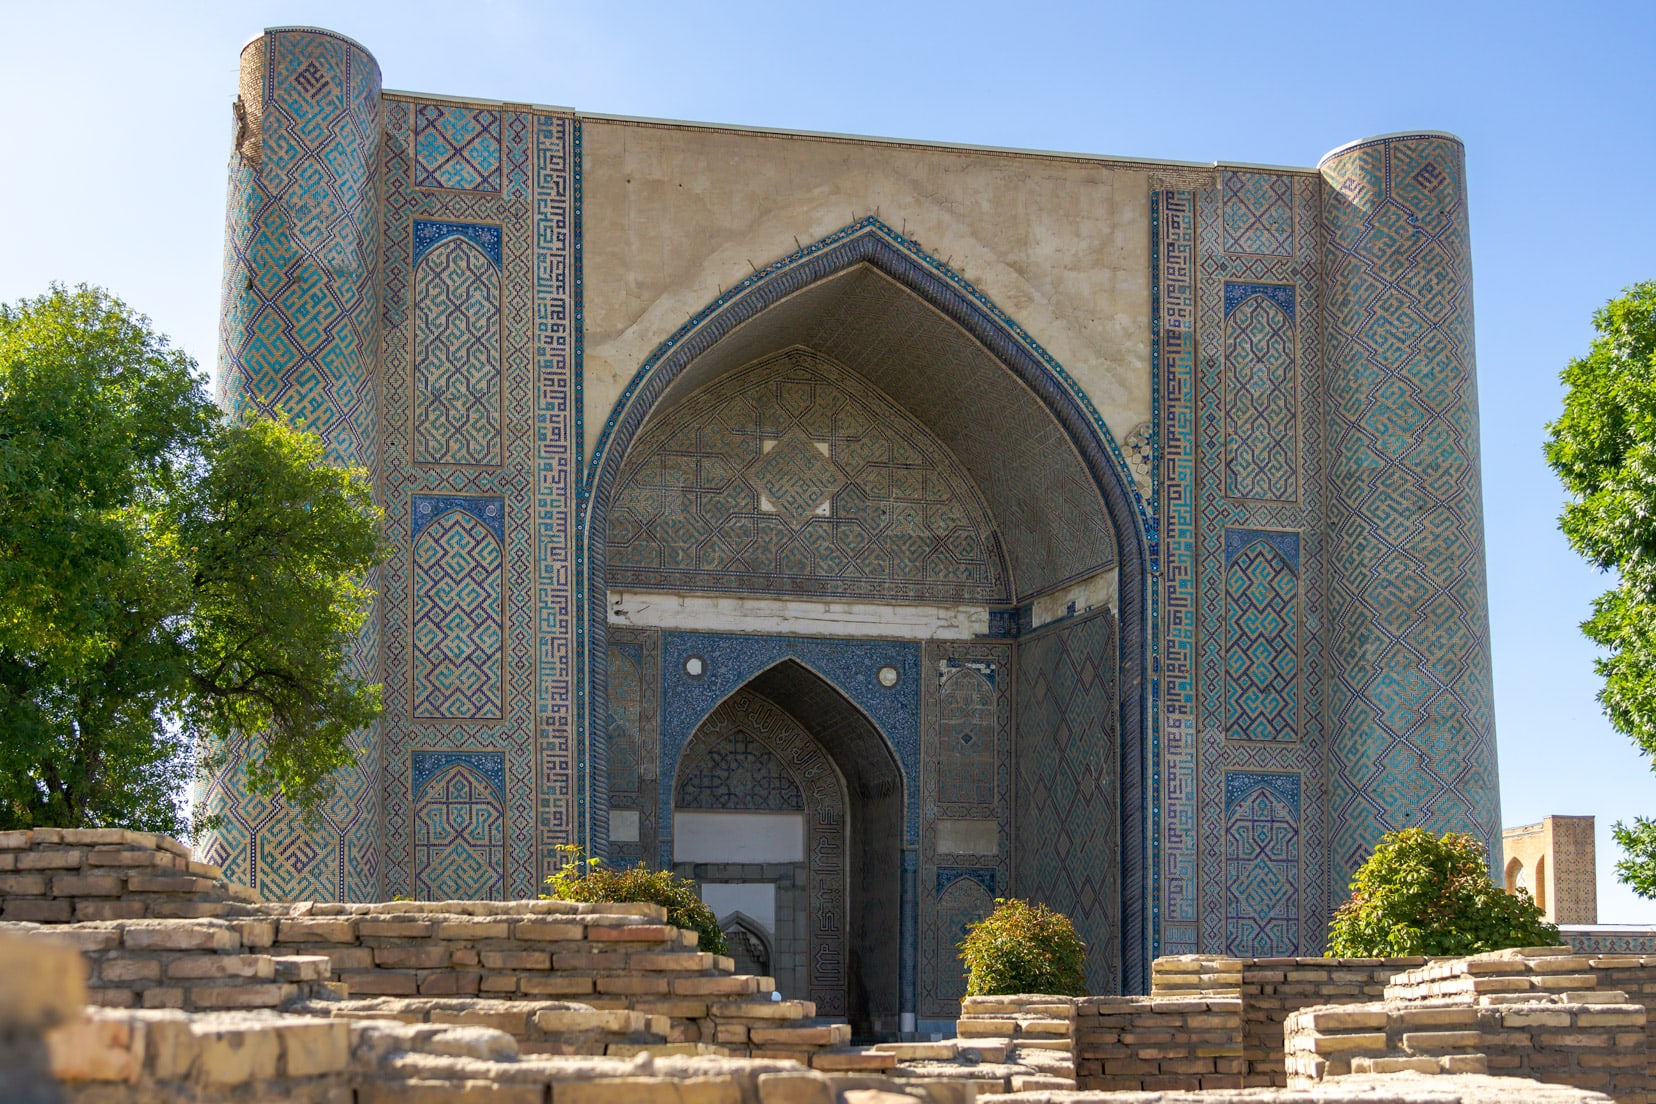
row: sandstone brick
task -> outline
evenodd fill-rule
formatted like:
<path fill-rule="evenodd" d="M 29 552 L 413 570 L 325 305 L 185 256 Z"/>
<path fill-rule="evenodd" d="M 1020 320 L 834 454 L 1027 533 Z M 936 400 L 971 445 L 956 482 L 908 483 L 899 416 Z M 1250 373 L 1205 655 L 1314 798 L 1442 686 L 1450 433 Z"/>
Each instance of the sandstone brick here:
<path fill-rule="evenodd" d="M 542 942 L 553 941 L 578 941 L 584 939 L 586 927 L 578 923 L 537 919 L 519 921 L 512 925 L 512 937 L 521 940 Z"/>
<path fill-rule="evenodd" d="M 68 899 L 44 899 L 10 898 L 0 900 L 0 913 L 4 920 L 40 923 L 69 923 L 72 915 L 72 902 Z"/>
<path fill-rule="evenodd" d="M 19 850 L 26 849 L 31 846 L 31 832 L 27 830 L 12 830 L 0 832 L 0 850 Z"/>
<path fill-rule="evenodd" d="M 107 899 L 82 899 L 75 901 L 73 916 L 75 922 L 94 922 L 144 918 L 148 910 L 144 902 L 135 900 Z"/>
<path fill-rule="evenodd" d="M 215 1022 L 190 1024 L 195 1046 L 194 1077 L 207 1084 L 238 1085 L 275 1077 L 281 1051 L 278 1033 L 265 1025 L 252 1023 L 240 1026 L 228 1026 Z"/>
<path fill-rule="evenodd" d="M 529 1015 L 526 1009 L 501 1008 L 497 1005 L 493 1007 L 479 1007 L 459 1009 L 434 1008 L 428 1017 L 431 1023 L 446 1023 L 488 1028 L 504 1032 L 515 1037 L 520 1037 L 527 1034 Z"/>
<path fill-rule="evenodd" d="M 289 1077 L 309 1077 L 346 1070 L 350 1062 L 350 1025 L 343 1021 L 294 1017 L 284 1019 L 279 1028 L 282 1073 Z"/>
<path fill-rule="evenodd" d="M 205 1010 L 228 1009 L 275 1008 L 292 993 L 291 987 L 277 982 L 263 984 L 241 985 L 194 986 L 187 990 L 187 1001 L 192 1007 Z"/>
<path fill-rule="evenodd" d="M 756 978 L 746 975 L 694 977 L 675 978 L 670 981 L 672 994 L 689 996 L 700 995 L 743 995 L 757 992 Z"/>
<path fill-rule="evenodd" d="M 484 967 L 494 969 L 548 970 L 551 966 L 551 954 L 546 951 L 494 951 L 486 950 L 481 952 L 481 962 Z"/>
<path fill-rule="evenodd" d="M 826 1078 L 803 1073 L 769 1073 L 760 1075 L 757 1080 L 757 1088 L 760 1104 L 835 1104 L 835 1096 L 832 1085 Z"/>
<path fill-rule="evenodd" d="M 608 925 L 594 924 L 588 927 L 586 937 L 589 941 L 600 942 L 653 942 L 676 941 L 678 929 L 665 925 L 647 924 Z"/>
<path fill-rule="evenodd" d="M 69 896 L 112 897 L 121 894 L 123 889 L 123 879 L 120 875 L 110 874 L 77 874 L 69 875 L 61 874 L 53 877 L 51 890 L 54 896 Z"/>
<path fill-rule="evenodd" d="M 1407 1032 L 1402 1035 L 1402 1044 L 1405 1049 L 1412 1051 L 1465 1049 L 1479 1045 L 1483 1037 L 1479 1031 L 1463 1031 Z"/>
<path fill-rule="evenodd" d="M 273 960 L 267 955 L 199 955 L 179 957 L 168 963 L 165 969 L 166 977 L 174 979 L 273 978 L 275 973 Z"/>
<path fill-rule="evenodd" d="M 412 971 L 378 969 L 345 971 L 340 973 L 339 980 L 345 983 L 353 996 L 413 996 L 419 992 L 419 976 Z"/>
<path fill-rule="evenodd" d="M 627 964 L 629 969 L 643 971 L 662 971 L 701 972 L 711 968 L 713 956 L 703 952 L 636 952 L 628 955 Z"/>
<path fill-rule="evenodd" d="M 427 942 L 414 945 L 401 945 L 372 947 L 373 964 L 378 967 L 406 969 L 432 969 L 450 966 L 452 947 L 440 944 Z"/>
<path fill-rule="evenodd" d="M 601 994 L 648 995 L 666 995 L 669 991 L 669 981 L 663 978 L 632 976 L 610 976 L 597 978 L 596 991 Z"/>
<path fill-rule="evenodd" d="M 106 983 L 117 983 L 137 981 L 159 981 L 161 974 L 161 963 L 158 959 L 122 956 L 111 958 L 99 964 L 97 972 L 100 980 Z"/>
<path fill-rule="evenodd" d="M 468 919 L 444 921 L 437 923 L 434 935 L 438 939 L 504 939 L 510 935 L 510 925 L 506 920 Z"/>
<path fill-rule="evenodd" d="M 148 921 L 132 924 L 124 929 L 122 939 L 127 948 L 135 950 L 235 950 L 240 948 L 240 934 L 223 923 Z"/>
<path fill-rule="evenodd" d="M 519 979 L 520 991 L 527 995 L 580 997 L 595 992 L 595 979 L 588 977 L 564 977 L 551 975 L 547 976 L 525 976 Z"/>
<path fill-rule="evenodd" d="M 360 937 L 429 938 L 434 928 L 434 923 L 429 921 L 395 920 L 364 918 L 357 924 Z"/>
<path fill-rule="evenodd" d="M 17 859 L 17 869 L 21 871 L 71 869 L 77 869 L 83 865 L 85 856 L 84 852 L 79 850 L 53 850 L 49 851 L 33 851 L 19 855 Z"/>
<path fill-rule="evenodd" d="M 144 1061 L 144 1025 L 142 1021 L 110 1017 L 98 1017 L 65 1024 L 52 1030 L 46 1037 L 52 1073 L 59 1079 L 68 1082 L 137 1082 L 142 1072 Z"/>
<path fill-rule="evenodd" d="M 0 895 L 9 896 L 44 896 L 47 892 L 47 876 L 43 873 L 0 874 Z"/>
<path fill-rule="evenodd" d="M 186 1002 L 186 991 L 180 986 L 157 986 L 144 989 L 140 995 L 142 1007 L 146 1009 L 182 1009 Z"/>
<path fill-rule="evenodd" d="M 475 995 L 480 991 L 481 973 L 477 971 L 463 970 L 444 970 L 422 976 L 419 983 L 419 993 L 424 996 L 444 996 Z"/>
<path fill-rule="evenodd" d="M 355 942 L 357 938 L 355 923 L 347 919 L 302 918 L 280 920 L 275 941 L 282 943 L 321 942 L 346 944 Z"/>
<path fill-rule="evenodd" d="M 1324 1055 L 1359 1050 L 1385 1051 L 1387 1044 L 1387 1039 L 1384 1032 L 1336 1035 L 1321 1035 L 1310 1037 L 1311 1048 L 1315 1053 Z"/>
<path fill-rule="evenodd" d="M 280 981 L 293 982 L 326 981 L 332 974 L 332 962 L 325 956 L 276 956 L 271 959 L 274 970 L 274 976 Z"/>

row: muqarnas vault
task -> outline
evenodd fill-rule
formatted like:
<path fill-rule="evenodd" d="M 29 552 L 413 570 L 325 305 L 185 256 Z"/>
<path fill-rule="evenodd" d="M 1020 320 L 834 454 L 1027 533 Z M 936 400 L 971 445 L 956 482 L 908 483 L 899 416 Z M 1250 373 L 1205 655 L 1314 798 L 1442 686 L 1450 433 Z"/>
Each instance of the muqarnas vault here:
<path fill-rule="evenodd" d="M 963 985 L 953 944 L 999 895 L 1038 898 L 1072 915 L 1088 945 L 1092 991 L 1142 990 L 1154 955 L 1202 951 L 1276 956 L 1320 951 L 1331 904 L 1382 831 L 1414 826 L 1498 834 L 1463 149 L 1455 137 L 1426 131 L 1359 140 L 1300 170 L 1033 153 L 596 116 L 562 109 L 385 91 L 365 49 L 326 30 L 275 28 L 245 47 L 231 163 L 220 360 L 227 406 L 289 419 L 320 434 L 334 459 L 372 473 L 393 547 L 355 664 L 384 683 L 386 705 L 317 825 L 240 786 L 234 763 L 201 794 L 223 824 L 202 842 L 208 857 L 273 899 L 532 897 L 566 844 L 696 875 L 745 965 L 870 1032 L 952 1021 Z"/>

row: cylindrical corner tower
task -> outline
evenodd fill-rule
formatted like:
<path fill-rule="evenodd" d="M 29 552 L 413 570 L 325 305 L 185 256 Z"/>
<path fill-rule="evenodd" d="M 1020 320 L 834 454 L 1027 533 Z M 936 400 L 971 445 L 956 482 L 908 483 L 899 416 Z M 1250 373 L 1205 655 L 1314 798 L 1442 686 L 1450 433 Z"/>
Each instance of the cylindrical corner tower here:
<path fill-rule="evenodd" d="M 1331 875 L 1342 887 L 1385 831 L 1411 827 L 1466 832 L 1493 846 L 1500 830 L 1487 608 L 1464 149 L 1451 134 L 1413 133 L 1367 139 L 1336 149 L 1321 161 L 1326 327 L 1330 684 Z"/>
<path fill-rule="evenodd" d="M 381 79 L 377 63 L 361 46 L 337 34 L 310 28 L 273 28 L 244 47 L 229 188 L 220 347 L 220 384 L 229 410 L 283 418 L 322 437 L 331 461 L 375 471 L 378 425 L 375 365 L 377 324 L 377 159 L 381 136 Z M 379 895 L 379 753 L 377 732 L 371 728 L 352 737 L 358 762 L 336 775 L 334 797 L 309 827 L 281 801 L 247 793 L 241 760 L 233 761 L 203 788 L 203 806 L 220 821 L 197 842 L 202 855 L 270 899 L 376 899 Z M 364 676 L 379 671 L 377 625 L 372 619 L 351 661 Z"/>

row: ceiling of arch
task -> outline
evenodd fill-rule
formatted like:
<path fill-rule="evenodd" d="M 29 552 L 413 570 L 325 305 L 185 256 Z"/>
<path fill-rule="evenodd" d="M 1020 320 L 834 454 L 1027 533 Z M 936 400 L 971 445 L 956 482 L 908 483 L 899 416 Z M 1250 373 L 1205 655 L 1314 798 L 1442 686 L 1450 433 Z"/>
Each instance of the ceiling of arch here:
<path fill-rule="evenodd" d="M 927 429 L 860 378 L 811 350 L 794 347 L 716 379 L 647 425 L 626 456 L 609 512 L 606 559 L 610 584 L 626 588 L 727 591 L 1003 605 L 1012 599 L 1004 562 L 988 511 L 970 477 Z"/>
<path fill-rule="evenodd" d="M 668 389 L 645 427 L 645 434 L 705 385 L 753 362 L 798 344 L 819 352 L 871 384 L 929 430 L 968 473 L 987 504 L 1009 568 L 1015 599 L 1020 602 L 1116 564 L 1116 549 L 1104 503 L 1069 438 L 1039 399 L 968 333 L 906 289 L 870 267 L 859 266 L 789 297 L 747 322 L 694 361 Z"/>

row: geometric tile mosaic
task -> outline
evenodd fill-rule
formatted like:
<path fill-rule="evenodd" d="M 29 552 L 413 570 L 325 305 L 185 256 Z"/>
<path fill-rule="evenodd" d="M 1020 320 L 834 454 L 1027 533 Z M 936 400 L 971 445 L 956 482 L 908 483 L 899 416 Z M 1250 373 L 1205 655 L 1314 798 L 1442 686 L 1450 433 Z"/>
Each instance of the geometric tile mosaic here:
<path fill-rule="evenodd" d="M 1288 175 L 1227 171 L 1223 173 L 1224 198 L 1223 213 L 1225 252 L 1291 257 L 1293 253 L 1294 217 L 1293 178 Z"/>
<path fill-rule="evenodd" d="M 1227 771 L 1224 777 L 1225 803 L 1225 952 L 1236 956 L 1255 957 L 1296 954 L 1300 948 L 1299 860 L 1300 780 L 1297 774 Z"/>
<path fill-rule="evenodd" d="M 628 453 L 611 507 L 606 562 L 609 585 L 622 587 L 817 594 L 892 600 L 1007 602 L 1010 596 L 998 540 L 974 485 L 942 445 L 908 415 L 851 374 L 818 355 L 797 349 L 716 382 L 679 404 L 645 429 Z"/>
<path fill-rule="evenodd" d="M 495 192 L 501 191 L 502 147 L 500 113 L 488 109 L 422 104 L 415 108 L 414 169 L 416 187 Z"/>
<path fill-rule="evenodd" d="M 1109 610 L 1100 611 L 1044 630 L 1018 643 L 1017 748 L 1016 752 L 1018 828 L 1022 848 L 1016 859 L 1016 895 L 1044 902 L 1070 916 L 1088 948 L 1086 978 L 1089 993 L 1111 993 L 1119 986 L 1121 963 L 1119 838 L 1120 821 L 1119 749 L 1116 736 L 1115 621 Z"/>
<path fill-rule="evenodd" d="M 411 753 L 413 817 L 413 863 L 416 900 L 502 899 L 505 888 L 505 752 L 466 752 L 438 751 Z"/>
<path fill-rule="evenodd" d="M 467 236 L 453 235 L 428 249 L 418 258 L 415 272 L 413 382 L 415 402 L 414 462 L 422 464 L 498 465 L 502 413 L 500 281 L 498 242 L 493 260 Z M 417 222 L 416 229 L 437 224 Z"/>
<path fill-rule="evenodd" d="M 1331 443 L 1327 531 L 1332 534 L 1329 624 L 1336 656 L 1327 698 L 1335 733 L 1330 764 L 1335 877 L 1347 878 L 1384 831 L 1407 827 L 1463 831 L 1493 843 L 1500 829 L 1494 745 L 1473 356 L 1463 150 L 1457 140 L 1431 134 L 1384 138 L 1342 149 L 1324 163 L 1323 233 L 1331 277 L 1328 348 Z"/>
<path fill-rule="evenodd" d="M 503 499 L 497 497 L 438 499 L 414 495 L 412 640 L 414 646 L 413 717 L 464 720 L 499 720 L 503 718 L 505 634 Z"/>
<path fill-rule="evenodd" d="M 1291 501 L 1297 497 L 1298 377 L 1294 344 L 1293 287 L 1226 282 L 1225 289 L 1226 369 L 1225 438 L 1226 494 L 1241 499 Z"/>
<path fill-rule="evenodd" d="M 1238 740 L 1293 740 L 1298 738 L 1299 651 L 1298 534 L 1274 534 L 1292 540 L 1294 553 L 1290 561 L 1267 535 L 1229 529 L 1227 535 L 1225 664 L 1226 668 L 1226 738 Z M 1230 536 L 1254 537 L 1232 554 Z"/>
<path fill-rule="evenodd" d="M 247 59 L 265 72 L 257 87 L 244 89 L 250 127 L 231 164 L 220 335 L 220 361 L 225 400 L 232 413 L 278 416 L 319 435 L 330 462 L 376 467 L 380 424 L 374 386 L 375 306 L 379 259 L 363 244 L 374 242 L 380 195 L 374 170 L 381 128 L 380 75 L 373 59 L 353 43 L 324 31 L 272 30 L 247 47 Z M 204 796 L 223 823 L 197 841 L 200 852 L 216 856 L 232 878 L 254 886 L 268 899 L 377 899 L 381 891 L 378 729 L 373 725 L 348 737 L 356 762 L 333 775 L 334 789 L 316 824 L 302 824 L 281 800 L 251 796 L 241 778 L 247 762 L 238 754 L 205 786 Z M 351 653 L 353 673 L 373 680 L 379 672 L 379 637 L 370 623 Z"/>

